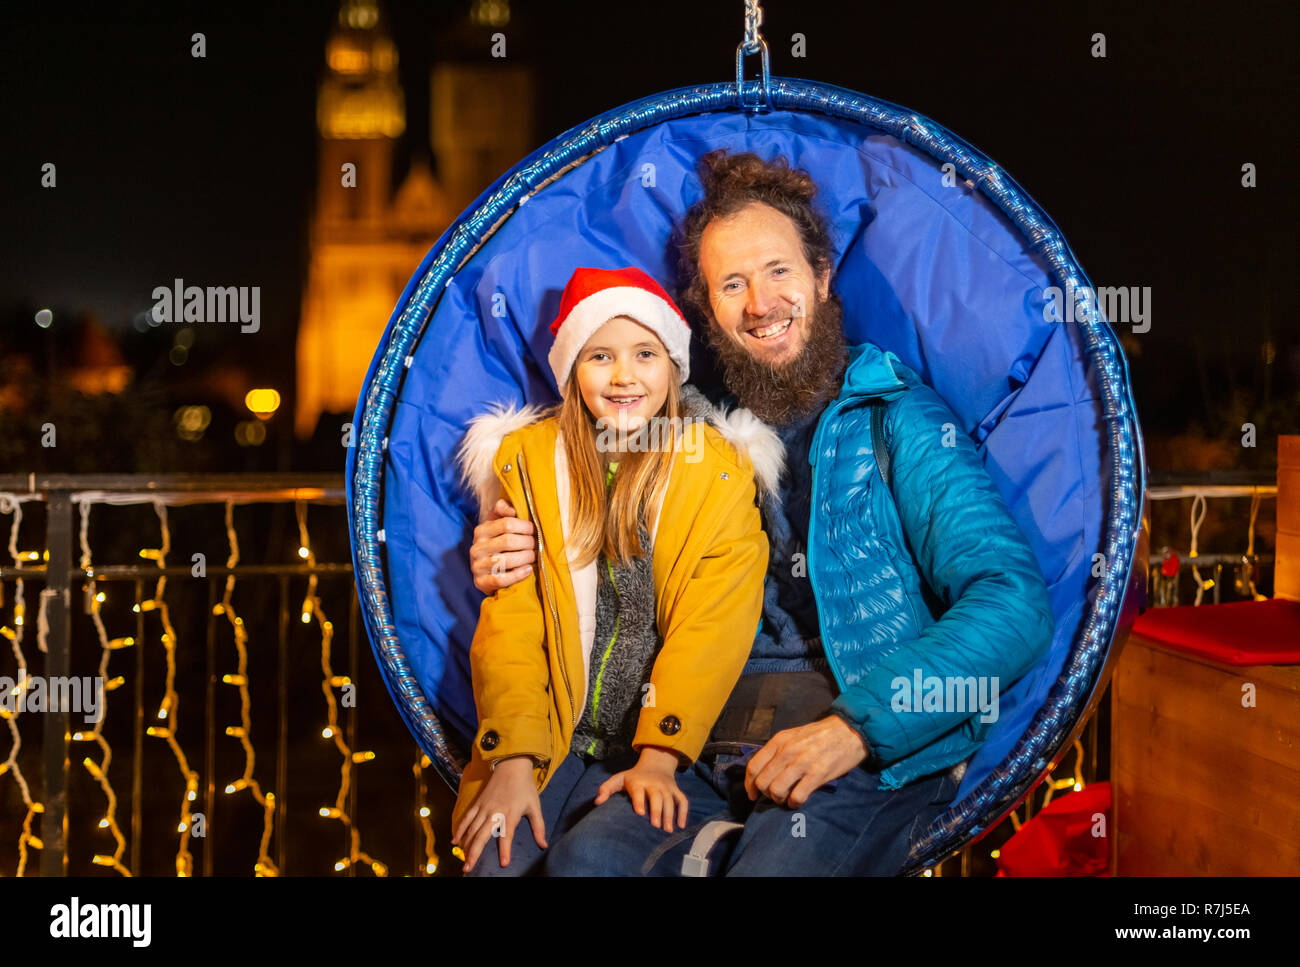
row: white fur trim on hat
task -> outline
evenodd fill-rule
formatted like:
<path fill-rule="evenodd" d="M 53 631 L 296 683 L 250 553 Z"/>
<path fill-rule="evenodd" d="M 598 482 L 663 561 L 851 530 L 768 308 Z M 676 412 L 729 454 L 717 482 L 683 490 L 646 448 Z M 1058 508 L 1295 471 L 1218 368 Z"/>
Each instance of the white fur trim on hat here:
<path fill-rule="evenodd" d="M 581 300 L 560 325 L 548 358 L 559 388 L 563 390 L 579 352 L 595 332 L 609 320 L 618 316 L 628 316 L 655 332 L 663 342 L 670 357 L 680 368 L 680 381 L 685 383 L 689 375 L 690 329 L 669 303 L 645 289 L 633 286 L 615 286 L 598 291 Z"/>

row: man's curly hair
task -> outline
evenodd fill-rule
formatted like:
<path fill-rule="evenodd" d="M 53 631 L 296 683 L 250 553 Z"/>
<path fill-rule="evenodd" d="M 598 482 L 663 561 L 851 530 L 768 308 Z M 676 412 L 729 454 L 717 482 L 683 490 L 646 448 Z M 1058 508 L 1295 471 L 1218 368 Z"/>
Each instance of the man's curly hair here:
<path fill-rule="evenodd" d="M 713 219 L 730 217 L 755 201 L 766 204 L 792 219 L 798 231 L 805 257 L 818 278 L 832 263 L 833 251 L 826 219 L 812 204 L 818 186 L 805 169 L 791 169 L 785 156 L 778 156 L 771 163 L 750 152 L 729 155 L 726 149 L 717 149 L 703 156 L 698 163 L 698 170 L 705 193 L 703 198 L 689 209 L 681 225 L 677 246 L 680 258 L 679 275 L 682 303 L 699 319 L 708 322 L 713 318 L 708 295 L 708 285 L 699 269 L 700 244 L 704 229 Z"/>

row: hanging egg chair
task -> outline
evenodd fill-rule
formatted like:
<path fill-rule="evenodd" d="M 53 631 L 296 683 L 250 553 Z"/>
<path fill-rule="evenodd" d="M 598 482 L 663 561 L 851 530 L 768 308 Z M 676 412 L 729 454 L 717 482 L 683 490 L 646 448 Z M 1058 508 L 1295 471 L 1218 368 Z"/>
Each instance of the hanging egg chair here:
<path fill-rule="evenodd" d="M 1139 554 L 1146 473 L 1125 356 L 1091 301 L 1078 302 L 1072 323 L 1047 321 L 1048 290 L 1082 293 L 1091 285 L 1054 223 L 1013 179 L 972 146 L 926 117 L 861 93 L 812 81 L 768 76 L 765 45 L 751 33 L 738 51 L 736 81 L 674 89 L 607 112 L 545 144 L 492 184 L 435 244 L 402 293 L 371 364 L 355 412 L 356 443 L 347 453 L 347 494 L 354 566 L 366 629 L 387 686 L 409 729 L 454 791 L 477 725 L 467 658 L 481 603 L 467 561 L 478 504 L 459 481 L 453 456 L 470 420 L 497 402 L 550 404 L 559 398 L 546 358 L 562 287 L 575 266 L 638 266 L 671 286 L 675 281 L 671 231 L 701 194 L 696 160 L 716 147 L 786 158 L 815 178 L 838 258 L 833 277 L 849 344 L 868 340 L 896 354 L 942 396 L 972 439 L 1042 567 L 1056 619 L 1049 654 L 1001 696 L 999 719 L 965 771 L 955 800 L 916 841 L 903 871 L 913 875 L 965 846 L 1004 818 L 1068 750 L 1105 688 L 1109 668 L 1144 600 L 1146 569 Z M 762 71 L 756 80 L 743 80 L 743 57 L 762 48 Z"/>

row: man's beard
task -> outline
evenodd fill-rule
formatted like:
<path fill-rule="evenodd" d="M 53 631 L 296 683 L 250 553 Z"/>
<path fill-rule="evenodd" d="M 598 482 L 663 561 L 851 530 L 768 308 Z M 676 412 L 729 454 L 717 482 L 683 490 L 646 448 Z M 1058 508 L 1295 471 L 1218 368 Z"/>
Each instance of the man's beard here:
<path fill-rule="evenodd" d="M 837 394 L 847 358 L 846 342 L 841 327 L 842 309 L 838 299 L 833 296 L 815 303 L 810 330 L 800 353 L 787 363 L 775 366 L 756 358 L 712 321 L 707 328 L 707 339 L 722 363 L 725 387 L 747 408 L 765 422 L 777 426 L 784 426 L 821 408 Z M 771 313 L 765 324 L 781 321 L 781 313 Z"/>

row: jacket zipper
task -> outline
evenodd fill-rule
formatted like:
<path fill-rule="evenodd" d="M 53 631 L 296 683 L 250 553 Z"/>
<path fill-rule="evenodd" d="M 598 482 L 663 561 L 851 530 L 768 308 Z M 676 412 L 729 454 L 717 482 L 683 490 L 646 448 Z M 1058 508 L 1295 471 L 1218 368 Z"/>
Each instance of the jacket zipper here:
<path fill-rule="evenodd" d="M 571 709 L 571 721 L 576 728 L 576 713 L 572 691 L 567 673 L 564 650 L 559 635 L 560 623 L 554 604 L 554 593 L 546 566 L 545 547 L 542 535 L 541 521 L 537 515 L 522 452 L 518 452 L 516 457 L 528 510 L 535 527 L 537 543 L 537 557 L 543 584 L 543 595 L 546 599 L 547 608 L 553 620 L 553 640 L 558 651 L 558 662 Z"/>
<path fill-rule="evenodd" d="M 818 596 L 816 586 L 816 567 L 814 557 L 817 529 L 816 518 L 820 495 L 818 489 L 818 471 L 822 456 L 819 449 L 823 431 L 830 420 L 836 417 L 847 401 L 842 399 L 831 406 L 820 419 L 810 447 L 813 474 L 810 507 L 808 558 L 809 579 L 813 586 L 814 601 Z M 824 622 L 824 609 L 819 604 L 817 611 L 823 649 L 830 669 L 838 685 L 841 694 L 846 691 L 846 685 L 838 664 L 832 643 L 827 635 Z"/>

